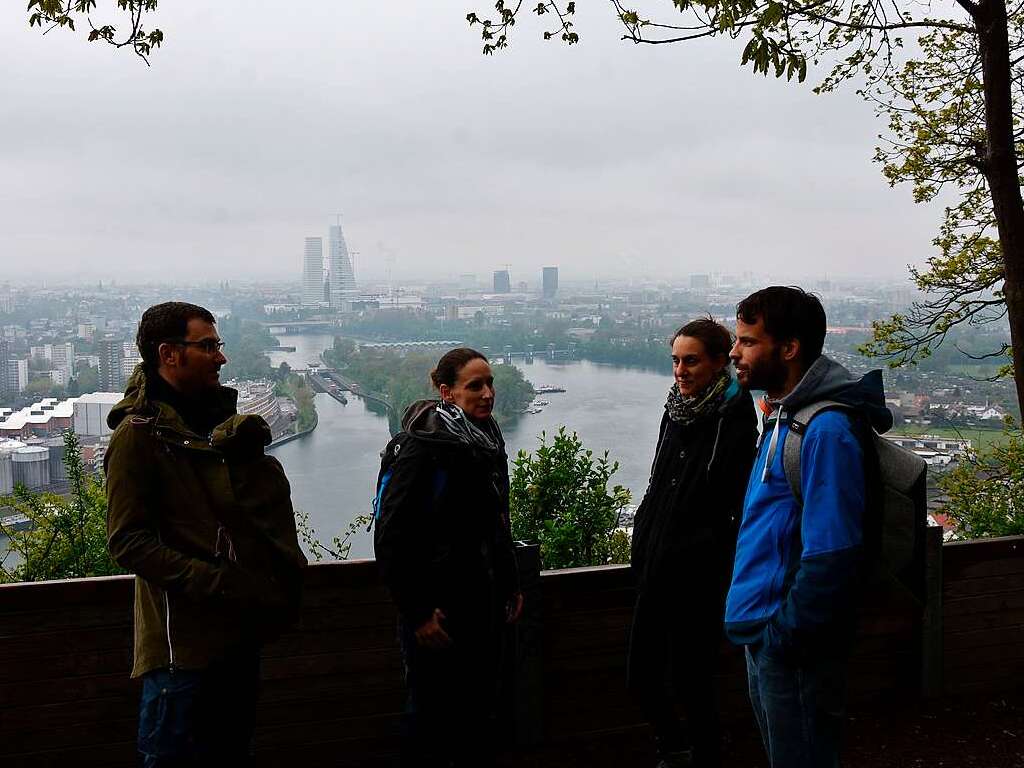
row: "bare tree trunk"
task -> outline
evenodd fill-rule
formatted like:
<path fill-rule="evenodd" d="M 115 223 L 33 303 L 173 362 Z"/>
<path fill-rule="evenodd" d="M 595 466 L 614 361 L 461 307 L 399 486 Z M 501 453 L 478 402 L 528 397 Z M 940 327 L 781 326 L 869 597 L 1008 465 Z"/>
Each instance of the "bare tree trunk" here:
<path fill-rule="evenodd" d="M 1013 365 L 1018 403 L 1024 415 L 1024 207 L 1018 177 L 1017 155 L 1014 141 L 1010 59 L 1006 8 L 1004 0 L 982 0 L 971 9 L 978 32 L 983 74 L 987 151 L 981 162 L 989 185 L 1004 263 L 1004 279 L 1003 292 L 1007 308 L 1013 354 Z"/>

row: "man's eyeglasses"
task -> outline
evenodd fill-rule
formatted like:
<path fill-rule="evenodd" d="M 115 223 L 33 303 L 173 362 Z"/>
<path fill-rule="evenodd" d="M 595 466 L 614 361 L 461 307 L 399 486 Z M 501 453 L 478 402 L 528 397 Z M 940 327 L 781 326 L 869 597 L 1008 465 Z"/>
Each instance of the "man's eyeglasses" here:
<path fill-rule="evenodd" d="M 212 339 L 205 339 L 197 341 L 192 341 L 181 339 L 171 339 L 167 342 L 187 346 L 193 346 L 197 347 L 206 353 L 211 355 L 223 350 L 225 344 L 222 340 Z"/>

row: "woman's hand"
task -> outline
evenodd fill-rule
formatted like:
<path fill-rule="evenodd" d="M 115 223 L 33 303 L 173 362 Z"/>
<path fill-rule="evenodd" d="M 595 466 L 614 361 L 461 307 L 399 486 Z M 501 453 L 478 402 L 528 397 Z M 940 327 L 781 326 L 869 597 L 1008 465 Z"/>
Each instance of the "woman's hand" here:
<path fill-rule="evenodd" d="M 452 645 L 452 640 L 440 623 L 447 616 L 439 609 L 435 609 L 432 617 L 415 630 L 415 636 L 418 644 L 423 647 L 435 650 L 446 649 Z"/>
<path fill-rule="evenodd" d="M 507 606 L 506 619 L 506 623 L 512 624 L 518 621 L 522 614 L 524 602 L 524 598 L 522 592 L 517 592 L 511 598 Z"/>

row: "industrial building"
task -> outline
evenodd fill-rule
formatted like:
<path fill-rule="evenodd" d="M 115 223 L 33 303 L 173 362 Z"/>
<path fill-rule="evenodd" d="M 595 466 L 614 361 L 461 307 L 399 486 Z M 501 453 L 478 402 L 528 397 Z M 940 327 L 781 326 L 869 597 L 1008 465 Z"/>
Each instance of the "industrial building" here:
<path fill-rule="evenodd" d="M 22 485 L 31 490 L 38 490 L 50 486 L 50 453 L 48 448 L 44 446 L 33 445 L 16 449 L 11 456 L 13 463 L 13 480 L 15 485 Z"/>
<path fill-rule="evenodd" d="M 107 417 L 114 406 L 123 398 L 123 394 L 114 392 L 96 392 L 80 396 L 73 404 L 73 430 L 81 437 L 102 437 L 110 435 L 112 431 L 107 425 Z"/>
<path fill-rule="evenodd" d="M 78 398 L 73 398 L 61 401 L 55 398 L 45 398 L 21 410 L 12 412 L 0 421 L 0 438 L 19 439 L 34 437 L 51 437 L 73 427 L 74 404 Z"/>
<path fill-rule="evenodd" d="M 14 440 L 0 438 L 0 496 L 12 494 L 14 487 L 14 478 L 13 455 L 15 451 L 25 447 L 25 443 Z"/>

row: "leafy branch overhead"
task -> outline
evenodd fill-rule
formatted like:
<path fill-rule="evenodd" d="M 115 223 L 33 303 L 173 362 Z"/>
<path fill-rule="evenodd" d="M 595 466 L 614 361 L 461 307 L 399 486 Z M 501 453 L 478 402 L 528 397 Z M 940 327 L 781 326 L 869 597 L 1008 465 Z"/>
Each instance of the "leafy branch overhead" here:
<path fill-rule="evenodd" d="M 1024 405 L 1024 207 L 1021 196 L 1020 150 L 1024 143 L 1024 0 L 952 0 L 946 10 L 933 14 L 931 5 L 908 0 L 662 0 L 666 16 L 656 19 L 615 0 L 607 0 L 624 30 L 623 39 L 638 44 L 660 45 L 723 37 L 741 43 L 740 63 L 760 74 L 804 82 L 809 66 L 821 67 L 824 73 L 814 92 L 825 93 L 856 77 L 859 91 L 889 127 L 874 155 L 890 185 L 909 183 L 915 202 L 947 201 L 944 220 L 933 242 L 937 252 L 920 268 L 910 267 L 911 276 L 925 296 L 906 311 L 874 324 L 874 339 L 862 350 L 899 366 L 926 357 L 959 325 L 1010 324 L 1011 345 L 991 349 L 990 356 L 1008 355 L 1006 370 L 1016 377 L 1019 401 Z M 484 53 L 508 47 L 508 34 L 523 6 L 508 7 L 498 2 L 500 23 L 484 25 L 484 32 L 497 32 Z M 921 262 L 919 253 L 897 256 L 906 262 Z M 473 13 L 469 22 L 481 23 Z M 542 8 L 560 8 L 556 2 Z"/>
<path fill-rule="evenodd" d="M 471 27 L 478 24 L 481 28 L 481 37 L 484 43 L 483 53 L 488 56 L 500 49 L 506 48 L 508 44 L 508 35 L 523 7 L 523 0 L 518 0 L 513 8 L 508 7 L 504 0 L 497 0 L 494 7 L 498 15 L 496 22 L 489 19 L 481 19 L 476 12 L 469 12 L 466 17 Z M 579 35 L 572 30 L 574 25 L 571 19 L 575 13 L 575 2 L 568 2 L 563 5 L 557 0 L 550 2 L 540 3 L 530 10 L 538 16 L 554 16 L 558 21 L 543 32 L 544 40 L 560 39 L 570 46 L 579 42 Z"/>
<path fill-rule="evenodd" d="M 892 51 L 904 46 L 899 34 L 910 29 L 969 30 L 963 23 L 949 19 L 917 19 L 895 2 L 844 0 L 676 0 L 666 2 L 678 16 L 657 21 L 619 0 L 608 0 L 625 31 L 621 39 L 638 44 L 661 45 L 722 36 L 737 39 L 747 36 L 740 63 L 751 66 L 754 72 L 805 80 L 808 60 L 816 64 L 828 53 L 842 56 L 820 88 L 827 90 L 858 73 L 870 74 L 876 66 L 876 58 L 881 54 L 886 65 L 892 63 Z M 481 25 L 486 55 L 508 46 L 508 36 L 524 7 L 521 1 L 511 7 L 503 0 L 496 1 L 497 20 L 483 19 L 475 11 L 466 15 L 470 25 Z M 551 13 L 559 24 L 543 32 L 544 39 L 560 39 L 570 44 L 579 42 L 579 35 L 572 31 L 576 4 L 552 1 L 529 8 L 540 17 Z"/>
<path fill-rule="evenodd" d="M 164 40 L 163 32 L 158 29 L 147 30 L 143 24 L 144 14 L 156 12 L 158 0 L 116 0 L 117 9 L 126 19 L 126 24 L 95 23 L 91 14 L 96 10 L 97 0 L 28 0 L 29 27 L 39 27 L 45 35 L 56 29 L 65 28 L 73 32 L 83 25 L 88 28 L 87 41 L 92 42 L 104 42 L 118 49 L 129 48 L 149 65 L 148 58 L 155 48 L 159 48 Z"/>

